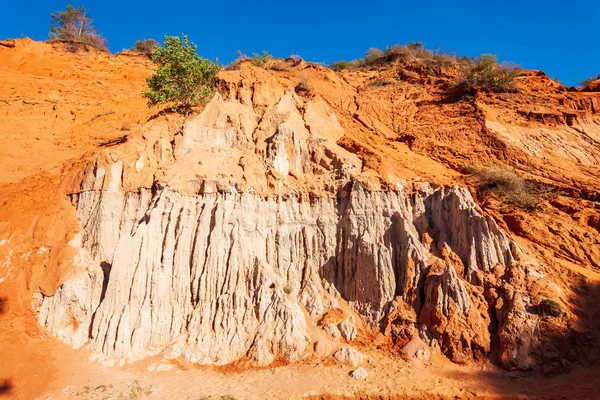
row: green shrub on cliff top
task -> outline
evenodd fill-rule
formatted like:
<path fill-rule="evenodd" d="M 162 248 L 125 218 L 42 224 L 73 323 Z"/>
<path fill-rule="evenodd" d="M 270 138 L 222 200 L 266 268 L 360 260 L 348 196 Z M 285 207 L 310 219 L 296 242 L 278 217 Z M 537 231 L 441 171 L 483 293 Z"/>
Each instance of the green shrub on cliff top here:
<path fill-rule="evenodd" d="M 147 98 L 149 107 L 161 103 L 175 103 L 183 108 L 186 115 L 192 107 L 200 103 L 206 103 L 215 85 L 220 66 L 215 62 L 198 56 L 196 52 L 197 46 L 188 40 L 187 36 L 183 35 L 182 39 L 176 36 L 165 36 L 164 45 L 155 47 L 152 54 L 152 59 L 158 66 L 154 74 L 146 79 L 150 90 L 143 92 L 142 96 Z"/>
<path fill-rule="evenodd" d="M 462 77 L 456 87 L 472 92 L 481 89 L 489 90 L 495 92 L 511 92 L 515 91 L 514 80 L 519 74 L 519 69 L 515 66 L 511 64 L 498 64 L 498 56 L 491 54 L 481 54 L 472 64 L 466 63 L 462 73 Z"/>

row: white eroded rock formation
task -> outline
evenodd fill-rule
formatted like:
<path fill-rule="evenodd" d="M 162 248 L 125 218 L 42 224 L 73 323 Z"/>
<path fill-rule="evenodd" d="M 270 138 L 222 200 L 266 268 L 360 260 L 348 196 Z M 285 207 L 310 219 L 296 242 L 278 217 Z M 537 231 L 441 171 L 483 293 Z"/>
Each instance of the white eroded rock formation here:
<path fill-rule="evenodd" d="M 141 137 L 114 149 L 108 149 L 73 180 L 71 199 L 80 223 L 80 233 L 72 245 L 79 248 L 73 271 L 54 295 L 41 298 L 39 321 L 55 335 L 75 348 L 86 345 L 96 358 L 109 362 L 131 362 L 157 353 L 169 358 L 182 356 L 192 362 L 221 365 L 248 358 L 254 365 L 268 365 L 276 359 L 300 360 L 311 347 L 310 329 L 326 311 L 340 307 L 340 297 L 361 317 L 367 329 L 379 330 L 398 300 L 418 315 L 410 324 L 428 344 L 437 345 L 453 359 L 460 362 L 490 351 L 489 317 L 480 288 L 482 276 L 497 266 L 515 263 L 521 252 L 514 242 L 481 212 L 466 189 L 458 187 L 429 188 L 419 191 L 373 191 L 366 187 L 361 159 L 335 144 L 343 132 L 334 114 L 320 98 L 303 99 L 288 90 L 269 106 L 254 107 L 258 97 L 223 100 L 218 94 L 199 116 L 185 124 L 181 133 L 174 134 L 166 122 L 149 122 Z M 345 340 L 354 340 L 357 328 L 346 323 L 340 327 Z M 457 327 L 478 331 L 472 334 L 458 334 Z"/>

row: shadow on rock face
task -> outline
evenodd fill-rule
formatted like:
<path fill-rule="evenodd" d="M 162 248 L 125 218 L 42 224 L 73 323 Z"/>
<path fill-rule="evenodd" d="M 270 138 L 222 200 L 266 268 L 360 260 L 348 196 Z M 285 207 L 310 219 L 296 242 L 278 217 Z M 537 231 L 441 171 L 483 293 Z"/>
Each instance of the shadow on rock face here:
<path fill-rule="evenodd" d="M 468 387 L 470 381 L 480 385 L 500 398 L 520 398 L 524 396 L 529 399 L 564 399 L 568 398 L 589 399 L 597 399 L 600 380 L 600 283 L 590 282 L 579 276 L 573 280 L 570 312 L 574 313 L 574 318 L 569 318 L 565 306 L 561 306 L 561 312 L 551 315 L 543 306 L 529 307 L 526 311 L 539 317 L 536 329 L 536 342 L 531 353 L 531 369 L 525 370 L 515 367 L 512 372 L 489 366 L 475 375 L 468 370 L 463 371 L 449 370 L 445 373 L 448 378 L 464 381 Z M 494 361 L 494 351 L 488 356 L 491 363 L 498 366 Z M 519 332 L 512 332 L 517 337 Z"/>
<path fill-rule="evenodd" d="M 573 320 L 567 320 L 565 311 L 559 308 L 557 312 L 552 314 L 540 305 L 537 310 L 541 317 L 539 327 L 541 341 L 540 346 L 540 358 L 542 373 L 547 376 L 553 376 L 574 370 L 578 365 L 587 368 L 598 366 L 600 359 L 600 282 L 590 282 L 580 277 L 579 282 L 575 282 L 571 288 L 573 292 L 572 303 L 572 311 L 575 316 Z"/>
<path fill-rule="evenodd" d="M 600 373 L 600 369 L 595 368 L 576 371 L 553 378 L 545 377 L 538 374 L 531 375 L 521 372 L 509 372 L 500 370 L 471 372 L 472 371 L 453 371 L 440 372 L 447 378 L 464 382 L 464 386 L 482 388 L 476 391 L 467 390 L 468 395 L 459 398 L 471 399 L 475 398 L 479 399 L 508 400 L 518 399 L 539 400 L 580 399 L 598 399 L 597 392 Z"/>

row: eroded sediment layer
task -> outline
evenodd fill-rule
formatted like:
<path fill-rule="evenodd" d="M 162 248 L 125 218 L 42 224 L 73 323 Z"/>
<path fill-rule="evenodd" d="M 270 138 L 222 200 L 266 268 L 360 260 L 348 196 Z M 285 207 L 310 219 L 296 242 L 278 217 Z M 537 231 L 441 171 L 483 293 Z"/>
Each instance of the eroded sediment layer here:
<path fill-rule="evenodd" d="M 40 311 L 40 321 L 59 337 L 76 348 L 89 342 L 91 351 L 107 359 L 131 361 L 162 352 L 174 357 L 183 354 L 188 360 L 203 363 L 226 364 L 247 355 L 259 365 L 269 364 L 278 355 L 294 360 L 301 357 L 309 340 L 302 306 L 315 321 L 326 311 L 337 307 L 337 298 L 342 297 L 375 328 L 397 295 L 419 312 L 423 304 L 433 300 L 444 314 L 449 314 L 447 295 L 461 308 L 457 312 L 466 318 L 470 311 L 469 294 L 455 270 L 469 282 L 476 271 L 488 271 L 499 263 L 505 265 L 513 261 L 519 249 L 498 229 L 494 221 L 481 215 L 466 190 L 458 188 L 443 188 L 410 195 L 400 192 L 368 192 L 356 184 L 340 197 L 308 200 L 265 198 L 248 193 L 187 196 L 165 189 L 152 194 L 147 188 L 137 192 L 84 191 L 73 196 L 82 230 L 78 266 L 55 295 L 44 299 Z M 425 281 L 430 265 L 445 243 L 467 266 L 446 264 L 453 282 L 425 291 Z"/>
<path fill-rule="evenodd" d="M 73 244 L 78 250 L 74 269 L 54 295 L 40 298 L 39 321 L 53 333 L 74 347 L 87 346 L 94 356 L 109 362 L 135 361 L 149 355 L 180 356 L 197 363 L 223 365 L 246 357 L 256 365 L 268 365 L 277 358 L 295 361 L 313 350 L 312 342 L 328 343 L 313 349 L 321 356 L 328 356 L 356 338 L 357 328 L 383 332 L 399 344 L 417 336 L 457 362 L 480 358 L 490 352 L 491 311 L 505 326 L 515 330 L 532 319 L 528 316 L 516 319 L 524 305 L 507 312 L 503 305 L 510 303 L 518 290 L 504 290 L 487 299 L 482 292 L 500 288 L 503 282 L 494 278 L 521 258 L 521 251 L 491 218 L 484 216 L 466 189 L 458 187 L 435 187 L 422 182 L 405 189 L 407 183 L 394 176 L 382 177 L 365 167 L 361 159 L 336 143 L 344 132 L 331 108 L 319 97 L 302 98 L 289 90 L 271 90 L 265 104 L 255 86 L 253 96 L 245 96 L 243 83 L 227 101 L 217 94 L 201 114 L 177 130 L 162 121 L 148 123 L 140 136 L 115 149 L 108 149 L 72 180 L 70 195 L 81 229 Z M 500 346 L 506 365 L 528 365 L 529 347 L 506 339 Z M 345 347 L 336 353 L 353 365 L 360 357 Z"/>

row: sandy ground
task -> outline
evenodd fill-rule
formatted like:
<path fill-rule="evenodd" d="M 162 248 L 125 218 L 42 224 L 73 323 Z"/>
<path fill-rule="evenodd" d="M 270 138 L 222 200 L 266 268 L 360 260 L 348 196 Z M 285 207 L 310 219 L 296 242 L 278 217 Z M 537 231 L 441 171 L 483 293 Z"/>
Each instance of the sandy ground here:
<path fill-rule="evenodd" d="M 390 358 L 376 351 L 367 351 L 368 361 L 363 366 L 369 373 L 365 382 L 348 376 L 352 368 L 316 360 L 307 360 L 299 364 L 239 372 L 220 371 L 213 368 L 201 368 L 188 365 L 178 361 L 151 359 L 122 367 L 102 367 L 99 363 L 87 361 L 85 351 L 74 351 L 58 345 L 55 349 L 55 365 L 62 373 L 39 399 L 196 399 L 298 399 L 325 393 L 348 396 L 365 395 L 392 395 L 403 394 L 419 400 L 424 394 L 437 395 L 443 398 L 564 399 L 600 399 L 600 370 L 579 370 L 554 378 L 503 371 L 489 364 L 478 366 L 459 366 L 436 354 L 428 363 L 418 363 Z M 167 371 L 156 370 L 173 368 Z"/>

